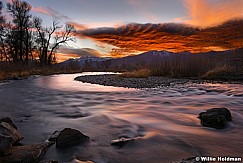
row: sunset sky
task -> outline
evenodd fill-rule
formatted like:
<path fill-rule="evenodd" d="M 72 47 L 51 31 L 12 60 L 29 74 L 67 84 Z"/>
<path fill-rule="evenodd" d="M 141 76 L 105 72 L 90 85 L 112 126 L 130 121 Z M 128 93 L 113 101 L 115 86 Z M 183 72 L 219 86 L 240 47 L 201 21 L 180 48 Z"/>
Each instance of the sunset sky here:
<path fill-rule="evenodd" d="M 63 53 L 63 57 L 78 57 L 86 55 L 91 55 L 109 57 L 121 57 L 127 55 L 136 54 L 144 51 L 153 50 L 167 50 L 176 52 L 185 51 L 197 52 L 215 50 L 224 50 L 232 48 L 243 47 L 236 42 L 242 41 L 242 23 L 239 19 L 243 17 L 243 0 L 25 0 L 32 5 L 32 13 L 42 18 L 46 26 L 49 26 L 54 16 L 60 18 L 63 23 L 68 23 L 74 25 L 78 31 L 75 43 L 69 43 L 69 47 L 61 47 L 59 52 Z M 214 27 L 232 19 L 236 19 L 239 21 L 230 26 L 215 29 Z M 210 42 L 210 38 L 223 34 L 224 37 Z M 175 24 L 167 24 L 169 23 L 177 23 Z M 229 35 L 232 38 L 228 39 Z M 233 29 L 231 28 L 236 25 Z"/>

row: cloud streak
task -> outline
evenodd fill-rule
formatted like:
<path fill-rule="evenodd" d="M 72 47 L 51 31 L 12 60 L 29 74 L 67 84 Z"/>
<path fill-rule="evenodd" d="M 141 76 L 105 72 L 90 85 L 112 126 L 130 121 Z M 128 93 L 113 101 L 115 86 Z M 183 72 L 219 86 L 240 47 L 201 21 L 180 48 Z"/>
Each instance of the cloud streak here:
<path fill-rule="evenodd" d="M 222 24 L 222 25 L 203 29 L 185 25 L 181 24 L 175 24 L 171 23 L 167 24 L 130 24 L 118 27 L 119 28 L 105 28 L 87 29 L 78 31 L 77 36 L 81 38 L 87 37 L 92 39 L 97 42 L 105 43 L 111 45 L 115 47 L 111 53 L 115 57 L 120 57 L 133 54 L 140 52 L 152 50 L 166 50 L 174 52 L 190 51 L 191 52 L 204 52 L 212 50 L 221 50 L 232 49 L 242 47 L 243 37 L 243 20 L 235 20 Z"/>
<path fill-rule="evenodd" d="M 205 27 L 214 26 L 222 23 L 229 20 L 243 17 L 243 1 L 241 0 L 184 0 L 184 2 L 188 10 L 189 16 L 189 20 L 185 21 L 186 23 L 197 26 Z"/>

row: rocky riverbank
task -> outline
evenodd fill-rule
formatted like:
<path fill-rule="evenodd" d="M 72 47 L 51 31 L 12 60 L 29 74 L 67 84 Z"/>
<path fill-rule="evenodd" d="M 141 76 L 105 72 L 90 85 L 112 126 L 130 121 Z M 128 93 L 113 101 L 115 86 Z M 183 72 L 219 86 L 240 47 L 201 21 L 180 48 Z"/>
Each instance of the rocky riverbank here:
<path fill-rule="evenodd" d="M 118 75 L 109 74 L 107 75 L 98 75 L 80 76 L 76 77 L 75 80 L 87 83 L 103 85 L 108 86 L 122 87 L 131 88 L 153 88 L 157 87 L 170 86 L 176 84 L 183 84 L 189 82 L 189 80 L 187 79 L 174 79 L 163 77 L 158 77 L 138 78 L 123 78 Z"/>
<path fill-rule="evenodd" d="M 195 80 L 191 79 L 176 79 L 164 77 L 158 77 L 138 78 L 123 78 L 116 74 L 108 74 L 104 75 L 93 75 L 79 76 L 75 78 L 76 81 L 80 81 L 86 83 L 97 84 L 107 86 L 123 87 L 130 88 L 154 88 L 161 87 L 174 86 L 189 83 L 197 83 L 197 84 L 210 82 L 211 83 L 225 83 L 227 82 L 217 81 Z M 237 83 L 235 82 L 228 82 L 231 83 Z M 241 82 L 237 82 L 238 85 Z"/>

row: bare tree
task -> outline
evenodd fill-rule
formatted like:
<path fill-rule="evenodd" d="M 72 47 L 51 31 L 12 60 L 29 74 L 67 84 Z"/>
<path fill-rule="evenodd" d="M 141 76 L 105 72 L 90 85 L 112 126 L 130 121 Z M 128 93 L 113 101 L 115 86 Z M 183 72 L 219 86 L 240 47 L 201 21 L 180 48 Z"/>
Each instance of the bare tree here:
<path fill-rule="evenodd" d="M 4 39 L 5 37 L 5 32 L 4 27 L 5 29 L 4 25 L 5 27 L 5 19 L 3 15 L 2 14 L 3 4 L 0 0 L 0 45 L 1 43 L 0 50 L 0 61 L 3 61 L 5 58 L 6 54 L 6 50 L 4 45 L 5 43 Z"/>
<path fill-rule="evenodd" d="M 68 24 L 66 24 L 65 27 L 64 31 L 58 32 L 56 33 L 54 38 L 55 40 L 55 41 L 52 47 L 51 48 L 48 58 L 48 64 L 51 64 L 52 62 L 53 57 L 54 59 L 53 55 L 53 52 L 57 49 L 58 49 L 60 44 L 65 44 L 70 41 L 74 41 L 73 32 L 74 34 L 75 30 L 73 26 Z"/>
<path fill-rule="evenodd" d="M 25 61 L 28 62 L 28 57 L 31 50 L 30 48 L 31 40 L 31 35 L 32 37 L 31 31 L 30 29 L 32 24 L 31 19 L 32 15 L 30 14 L 31 8 L 32 8 L 30 4 L 24 1 L 16 0 L 12 0 L 12 2 L 11 3 L 7 3 L 7 7 L 8 11 L 9 12 L 13 19 L 12 21 L 14 25 L 12 29 L 12 31 L 10 37 L 13 37 L 10 39 L 13 39 L 15 46 L 13 47 L 15 52 L 14 61 L 20 60 L 21 62 L 25 56 Z"/>
<path fill-rule="evenodd" d="M 37 37 L 36 42 L 40 44 L 38 45 L 40 62 L 42 65 L 45 64 L 50 64 L 54 61 L 53 60 L 55 57 L 54 53 L 58 48 L 60 44 L 65 44 L 69 41 L 74 41 L 73 32 L 74 34 L 75 30 L 74 27 L 70 25 L 66 25 L 63 31 L 61 26 L 57 19 L 54 19 L 51 27 L 47 28 L 48 27 L 44 28 L 42 26 L 42 19 L 35 17 L 34 20 L 34 25 L 37 31 Z M 52 38 L 54 41 L 54 43 L 51 43 Z"/>

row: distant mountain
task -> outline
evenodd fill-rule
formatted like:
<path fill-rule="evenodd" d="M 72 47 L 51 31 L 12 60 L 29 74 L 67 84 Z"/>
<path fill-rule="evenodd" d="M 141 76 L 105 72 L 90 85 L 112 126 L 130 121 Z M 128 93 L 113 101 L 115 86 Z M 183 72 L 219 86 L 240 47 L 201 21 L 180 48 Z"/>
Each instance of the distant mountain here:
<path fill-rule="evenodd" d="M 134 65 L 136 66 L 138 64 L 148 64 L 154 61 L 155 60 L 159 60 L 157 59 L 167 57 L 176 53 L 165 51 L 160 51 L 152 50 L 154 51 L 150 51 L 139 54 L 140 55 L 129 56 L 121 58 L 111 58 L 107 57 L 105 58 L 101 57 L 85 56 L 81 57 L 77 59 L 70 59 L 60 63 L 58 64 L 62 66 L 67 66 L 74 65 L 82 67 L 89 67 L 91 66 L 95 68 L 102 67 L 103 64 L 106 68 L 109 67 L 113 68 L 122 67 L 125 65 Z"/>
<path fill-rule="evenodd" d="M 151 51 L 145 52 L 138 55 L 129 56 L 121 58 L 112 59 L 110 62 L 110 67 L 113 68 L 126 67 L 130 69 L 137 68 L 135 67 L 140 67 L 151 64 L 156 61 L 163 59 L 169 58 L 170 56 L 175 54 L 176 53 L 165 51 L 159 51 L 153 50 Z"/>
<path fill-rule="evenodd" d="M 177 65 L 182 62 L 186 64 L 190 62 L 194 62 L 202 61 L 208 64 L 208 65 L 212 65 L 212 68 L 216 66 L 222 66 L 224 65 L 236 67 L 243 72 L 243 48 L 240 49 L 223 51 L 216 52 L 218 51 L 212 51 L 205 53 L 199 53 L 195 54 L 188 52 L 184 52 L 176 53 L 165 51 L 155 51 L 155 50 L 142 53 L 138 55 L 124 57 L 122 58 L 110 58 L 92 57 L 86 56 L 88 57 L 82 57 L 78 59 L 70 59 L 59 64 L 64 66 L 71 65 L 79 66 L 85 70 L 93 70 L 91 71 L 99 70 L 110 71 L 108 70 L 115 71 L 123 71 L 136 69 L 143 68 L 154 67 L 159 66 L 166 61 L 177 62 L 172 64 Z"/>
<path fill-rule="evenodd" d="M 111 58 L 94 57 L 88 56 L 84 56 L 82 57 L 81 57 L 77 59 L 70 59 L 60 63 L 60 65 L 64 65 L 63 66 L 75 64 L 80 66 L 82 66 L 80 67 L 85 66 L 85 64 L 92 64 L 94 65 L 98 63 L 103 62 L 107 60 L 110 60 Z"/>

